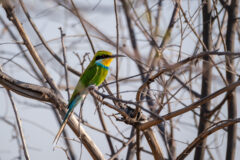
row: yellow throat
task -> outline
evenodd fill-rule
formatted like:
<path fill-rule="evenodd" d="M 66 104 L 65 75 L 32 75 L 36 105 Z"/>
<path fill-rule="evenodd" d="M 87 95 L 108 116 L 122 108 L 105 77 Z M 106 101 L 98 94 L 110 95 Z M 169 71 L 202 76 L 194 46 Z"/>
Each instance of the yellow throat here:
<path fill-rule="evenodd" d="M 101 62 L 104 66 L 109 67 L 113 59 L 114 58 L 109 58 L 107 59 L 103 59 Z"/>

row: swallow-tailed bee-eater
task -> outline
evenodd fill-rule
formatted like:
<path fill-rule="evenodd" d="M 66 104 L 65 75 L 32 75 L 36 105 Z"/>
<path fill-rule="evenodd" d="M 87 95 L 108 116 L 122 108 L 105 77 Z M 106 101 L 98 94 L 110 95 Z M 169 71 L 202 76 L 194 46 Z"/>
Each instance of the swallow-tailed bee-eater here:
<path fill-rule="evenodd" d="M 63 130 L 66 125 L 69 118 L 74 109 L 79 102 L 84 99 L 88 92 L 88 87 L 92 85 L 99 86 L 105 79 L 108 73 L 109 67 L 113 59 L 113 58 L 120 57 L 124 57 L 121 55 L 112 55 L 112 53 L 107 51 L 98 51 L 94 56 L 92 60 L 86 69 L 81 76 L 80 79 L 77 84 L 68 104 L 68 110 L 64 118 L 60 128 L 54 140 L 57 143 Z"/>

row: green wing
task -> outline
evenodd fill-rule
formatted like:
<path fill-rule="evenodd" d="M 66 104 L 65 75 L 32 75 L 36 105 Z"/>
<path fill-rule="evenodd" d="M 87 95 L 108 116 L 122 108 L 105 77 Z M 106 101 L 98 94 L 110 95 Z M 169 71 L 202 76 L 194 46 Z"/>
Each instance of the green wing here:
<path fill-rule="evenodd" d="M 97 75 L 98 77 L 99 69 L 99 65 L 98 67 L 95 63 L 94 65 L 86 69 L 82 76 L 81 76 L 80 80 L 85 86 L 86 87 L 87 87 L 94 84 L 93 80 L 96 79 Z"/>
<path fill-rule="evenodd" d="M 90 83 L 90 85 L 95 84 L 93 85 L 99 86 L 105 79 L 108 73 L 108 70 L 100 66 L 96 66 L 98 67 L 97 72 L 97 73 L 93 78 Z"/>
<path fill-rule="evenodd" d="M 95 79 L 95 78 L 98 74 L 99 67 L 96 65 L 91 65 L 93 66 L 89 66 L 83 73 L 80 79 L 77 84 L 73 93 L 69 102 L 69 103 L 73 100 L 74 100 L 75 97 L 83 92 L 85 92 L 85 89 L 89 86 L 93 84 L 91 84 L 93 79 Z"/>

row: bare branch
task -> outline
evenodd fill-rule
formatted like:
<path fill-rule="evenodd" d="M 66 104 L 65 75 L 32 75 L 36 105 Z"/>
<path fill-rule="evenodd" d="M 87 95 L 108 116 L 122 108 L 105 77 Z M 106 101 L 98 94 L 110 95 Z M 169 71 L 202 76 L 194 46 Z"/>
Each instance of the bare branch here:
<path fill-rule="evenodd" d="M 14 112 L 16 119 L 20 135 L 23 147 L 24 153 L 26 160 L 30 160 L 30 158 L 27 147 L 24 136 L 24 133 L 23 133 L 21 121 L 19 116 L 18 113 L 16 106 L 14 102 L 10 91 L 8 89 L 7 92 L 10 100 L 11 101 Z"/>
<path fill-rule="evenodd" d="M 10 21 L 12 21 L 14 25 L 15 25 L 25 44 L 34 60 L 40 70 L 50 85 L 57 94 L 61 95 L 56 84 L 55 83 L 52 78 L 47 71 L 42 61 L 34 47 L 31 42 L 23 27 L 21 23 L 18 19 L 15 14 L 12 6 L 9 1 L 5 1 L 7 2 L 3 3 L 3 7 L 5 10 Z"/>
<path fill-rule="evenodd" d="M 50 89 L 36 85 L 31 84 L 18 81 L 12 78 L 1 71 L 0 72 L 0 84 L 4 86 L 6 88 L 16 93 L 26 97 L 42 101 L 50 102 L 51 103 L 58 108 L 61 109 L 61 115 L 63 116 L 67 113 L 67 109 L 65 107 L 68 105 L 64 102 L 63 102 L 62 98 L 57 95 Z M 79 123 L 76 118 L 76 117 L 72 115 L 69 119 L 68 123 L 69 125 L 73 131 L 82 142 L 91 155 L 93 159 L 104 159 L 103 155 L 102 154 L 96 145 L 91 138 L 90 138 L 82 127 L 81 125 L 79 129 Z"/>
<path fill-rule="evenodd" d="M 142 124 L 138 126 L 140 130 L 145 130 L 145 129 L 160 123 L 164 120 L 168 120 L 172 118 L 187 112 L 194 109 L 200 105 L 205 103 L 210 100 L 220 95 L 221 94 L 232 90 L 240 85 L 240 81 L 236 81 L 238 82 L 235 82 L 226 87 L 223 88 L 207 96 L 192 104 L 187 107 L 178 110 L 167 114 L 161 117 L 163 118 L 158 120 L 153 120 Z"/>
<path fill-rule="evenodd" d="M 205 130 L 195 139 L 194 140 L 193 142 L 189 144 L 187 148 L 177 157 L 177 160 L 181 160 L 185 159 L 186 156 L 200 143 L 206 138 L 217 131 L 224 128 L 225 127 L 232 125 L 236 123 L 239 123 L 240 121 L 239 117 L 238 119 L 227 120 L 221 121 L 211 126 Z"/>

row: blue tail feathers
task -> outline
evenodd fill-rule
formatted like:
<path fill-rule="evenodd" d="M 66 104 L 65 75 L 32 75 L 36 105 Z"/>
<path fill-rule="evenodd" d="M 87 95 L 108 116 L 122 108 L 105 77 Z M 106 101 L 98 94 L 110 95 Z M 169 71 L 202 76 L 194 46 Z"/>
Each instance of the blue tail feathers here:
<path fill-rule="evenodd" d="M 64 118 L 60 128 L 57 134 L 54 139 L 53 143 L 55 142 L 57 143 L 63 130 L 67 123 L 68 119 L 76 105 L 80 102 L 82 96 L 78 95 L 73 99 L 73 101 L 69 103 L 68 108 L 68 110 Z"/>
<path fill-rule="evenodd" d="M 63 124 L 64 122 L 67 118 L 71 112 L 72 112 L 75 107 L 79 102 L 81 98 L 79 95 L 77 97 L 76 95 L 76 99 L 75 97 L 71 103 L 70 101 L 70 104 L 68 106 L 68 111 L 65 116 L 63 120 Z"/>

